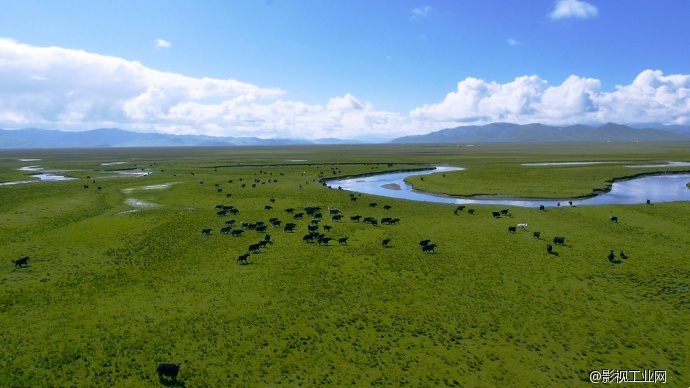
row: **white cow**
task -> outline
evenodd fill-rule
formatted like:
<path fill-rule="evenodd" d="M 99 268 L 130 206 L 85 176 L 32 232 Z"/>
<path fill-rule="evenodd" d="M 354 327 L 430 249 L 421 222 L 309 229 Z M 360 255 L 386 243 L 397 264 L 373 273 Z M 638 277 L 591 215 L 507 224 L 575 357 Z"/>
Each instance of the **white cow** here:
<path fill-rule="evenodd" d="M 517 229 L 520 230 L 520 229 L 525 230 L 527 229 L 527 225 L 529 224 L 526 223 L 520 223 L 522 224 L 517 224 Z"/>

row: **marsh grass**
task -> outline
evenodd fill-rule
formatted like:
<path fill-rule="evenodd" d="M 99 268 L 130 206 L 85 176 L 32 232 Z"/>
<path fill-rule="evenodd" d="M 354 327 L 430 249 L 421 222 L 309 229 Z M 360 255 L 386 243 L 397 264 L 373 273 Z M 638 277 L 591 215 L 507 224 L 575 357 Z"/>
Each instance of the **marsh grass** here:
<path fill-rule="evenodd" d="M 188 386 L 261 385 L 283 383 L 293 385 L 511 385 L 572 386 L 585 381 L 593 369 L 666 369 L 670 386 L 689 384 L 690 266 L 687 260 L 688 203 L 531 209 L 510 207 L 512 217 L 491 218 L 495 206 L 473 206 L 477 213 L 453 215 L 453 205 L 422 203 L 362 195 L 353 203 L 348 192 L 326 188 L 318 182 L 320 175 L 331 177 L 420 167 L 416 163 L 450 163 L 488 172 L 485 185 L 501 193 L 513 186 L 500 172 L 516 177 L 515 187 L 524 187 L 533 178 L 544 192 L 578 192 L 579 188 L 561 186 L 571 176 L 590 177 L 590 190 L 619 171 L 612 167 L 533 168 L 527 179 L 505 165 L 546 160 L 567 161 L 606 155 L 617 160 L 679 160 L 678 145 L 634 146 L 628 153 L 617 145 L 551 150 L 501 147 L 457 153 L 457 147 L 368 146 L 275 148 L 72 151 L 35 151 L 45 163 L 84 169 L 79 174 L 94 176 L 101 163 L 135 158 L 153 174 L 136 178 L 95 178 L 104 190 L 82 189 L 83 180 L 0 187 L 0 274 L 0 386 L 160 386 L 155 370 L 156 362 L 182 362 L 179 379 Z M 219 234 L 226 219 L 267 222 L 272 216 L 299 225 L 293 234 L 268 226 L 274 243 L 251 255 L 247 265 L 236 264 L 236 258 L 265 235 L 248 229 L 241 238 Z M 350 238 L 345 246 L 332 241 L 326 246 L 301 241 L 311 217 L 295 220 L 282 209 L 321 205 L 328 236 Z M 351 215 L 401 218 L 400 224 L 373 226 L 348 220 Z M 162 205 L 121 215 L 127 197 Z M 237 216 L 216 216 L 215 204 L 233 205 L 241 211 Z M 554 236 L 566 236 L 566 245 L 554 245 L 557 255 L 547 255 L 545 248 Z M 607 261 L 608 250 L 624 251 L 629 258 L 616 265 Z M 439 245 L 434 253 L 422 253 L 417 243 L 426 238 Z M 9 261 L 27 255 L 31 257 L 30 266 L 16 270 Z M 328 217 L 327 206 L 339 208 L 346 217 L 338 223 Z M 448 187 L 465 184 L 463 174 L 446 175 Z M 528 221 L 529 232 L 508 233 L 506 227 Z M 2 171 L 16 167 L 12 154 L 2 157 Z M 168 188 L 143 190 L 143 186 L 171 184 Z M 213 228 L 210 236 L 200 235 L 203 228 Z M 384 238 L 391 238 L 390 248 L 380 245 Z M 542 239 L 532 238 L 532 231 L 542 231 Z M 619 223 L 609 222 L 610 215 L 619 216 Z"/>

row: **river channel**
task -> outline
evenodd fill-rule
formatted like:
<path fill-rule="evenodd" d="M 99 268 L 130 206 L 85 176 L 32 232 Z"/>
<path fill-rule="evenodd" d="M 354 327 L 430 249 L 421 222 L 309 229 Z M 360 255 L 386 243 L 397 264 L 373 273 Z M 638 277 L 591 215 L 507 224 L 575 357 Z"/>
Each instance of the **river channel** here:
<path fill-rule="evenodd" d="M 344 179 L 328 180 L 327 184 L 334 188 L 340 187 L 344 190 L 387 197 L 420 201 L 459 204 L 487 204 L 506 205 L 522 207 L 543 207 L 570 206 L 568 201 L 572 201 L 572 205 L 643 204 L 649 199 L 652 203 L 661 202 L 690 201 L 690 190 L 685 186 L 690 180 L 690 174 L 673 174 L 646 176 L 622 181 L 614 182 L 610 191 L 593 197 L 572 199 L 536 199 L 514 198 L 504 196 L 493 198 L 485 196 L 481 198 L 448 196 L 435 194 L 415 190 L 403 180 L 410 176 L 464 170 L 458 167 L 437 166 L 435 169 L 423 171 L 387 173 L 369 176 Z"/>

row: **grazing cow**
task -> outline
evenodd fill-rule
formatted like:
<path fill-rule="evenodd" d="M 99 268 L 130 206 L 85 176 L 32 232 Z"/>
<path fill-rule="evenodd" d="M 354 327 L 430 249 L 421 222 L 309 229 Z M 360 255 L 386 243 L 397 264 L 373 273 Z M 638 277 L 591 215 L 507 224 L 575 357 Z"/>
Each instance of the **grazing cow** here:
<path fill-rule="evenodd" d="M 427 245 L 432 241 L 429 239 L 425 240 L 419 242 L 419 246 L 422 247 Z"/>
<path fill-rule="evenodd" d="M 293 232 L 296 227 L 296 224 L 292 223 L 287 223 L 284 228 L 284 232 Z"/>
<path fill-rule="evenodd" d="M 318 237 L 314 234 L 310 234 L 312 233 L 303 236 L 303 241 L 307 242 L 311 242 Z"/>
<path fill-rule="evenodd" d="M 271 203 L 275 203 L 276 200 L 274 198 L 270 198 L 269 200 Z"/>
<path fill-rule="evenodd" d="M 513 226 L 509 226 L 508 229 L 509 232 L 511 233 L 515 233 L 517 228 Z"/>
<path fill-rule="evenodd" d="M 377 207 L 377 203 L 370 203 L 369 206 L 372 207 Z"/>
<path fill-rule="evenodd" d="M 310 232 L 314 232 L 318 231 L 318 225 L 309 225 L 308 227 L 308 231 Z"/>
<path fill-rule="evenodd" d="M 547 252 L 547 253 L 552 254 L 553 252 L 553 246 L 549 244 L 548 244 L 546 248 Z"/>
<path fill-rule="evenodd" d="M 260 225 L 255 228 L 256 231 L 262 233 L 266 231 L 267 230 L 267 226 L 265 225 Z"/>
<path fill-rule="evenodd" d="M 469 210 L 468 208 L 468 214 L 474 214 L 475 212 L 475 210 L 470 208 Z"/>
<path fill-rule="evenodd" d="M 227 210 L 230 211 L 228 212 L 234 215 L 238 214 L 239 212 L 239 210 L 235 208 Z"/>
<path fill-rule="evenodd" d="M 238 229 L 237 230 L 233 230 L 231 233 L 232 236 L 237 237 L 241 236 L 244 231 L 245 230 Z"/>
<path fill-rule="evenodd" d="M 238 257 L 236 261 L 238 262 L 236 263 L 244 264 L 248 264 L 248 259 L 250 255 L 251 254 L 247 253 L 239 256 Z"/>
<path fill-rule="evenodd" d="M 378 226 L 378 221 L 375 219 L 371 219 L 369 223 L 374 226 Z"/>
<path fill-rule="evenodd" d="M 265 234 L 264 239 L 264 241 L 270 242 L 272 245 L 271 238 L 270 234 Z"/>
<path fill-rule="evenodd" d="M 385 217 L 381 219 L 381 224 L 388 225 L 393 224 L 393 219 L 389 217 Z"/>
<path fill-rule="evenodd" d="M 385 210 L 389 210 L 393 207 L 390 205 L 384 205 L 383 209 L 384 208 Z"/>
<path fill-rule="evenodd" d="M 236 221 L 234 219 L 230 219 L 225 221 L 225 225 L 234 225 Z"/>
<path fill-rule="evenodd" d="M 332 221 L 340 221 L 342 219 L 343 215 L 337 214 L 338 215 L 333 215 L 332 217 Z"/>
<path fill-rule="evenodd" d="M 333 240 L 331 239 L 333 238 L 325 237 L 321 237 L 317 239 L 318 244 L 323 244 L 328 245 L 329 241 Z"/>
<path fill-rule="evenodd" d="M 293 208 L 286 208 L 285 211 L 286 213 L 291 214 L 293 213 L 295 209 Z"/>
<path fill-rule="evenodd" d="M 382 245 L 385 247 L 388 247 L 388 245 L 391 241 L 391 239 L 385 239 L 382 241 Z"/>
<path fill-rule="evenodd" d="M 201 232 L 202 235 L 210 235 L 212 230 L 213 229 L 208 228 L 207 229 L 203 229 Z"/>
<path fill-rule="evenodd" d="M 214 209 L 223 209 L 224 205 L 220 204 L 216 205 L 215 205 Z"/>
<path fill-rule="evenodd" d="M 329 214 L 331 215 L 335 215 L 340 213 L 340 210 L 336 208 L 330 208 L 329 206 L 328 210 L 329 208 Z"/>
<path fill-rule="evenodd" d="M 539 210 L 544 211 L 545 211 L 545 206 L 544 205 L 540 205 Z"/>
<path fill-rule="evenodd" d="M 90 187 L 87 185 L 83 185 L 84 190 L 85 189 L 88 189 Z"/>
<path fill-rule="evenodd" d="M 610 262 L 614 262 L 615 261 L 615 257 L 614 250 L 610 250 L 610 253 L 608 255 L 608 259 Z"/>
<path fill-rule="evenodd" d="M 103 187 L 99 186 L 98 185 L 97 190 L 101 191 L 99 190 L 102 190 L 102 188 Z"/>
<path fill-rule="evenodd" d="M 304 213 L 296 213 L 295 215 L 294 213 L 293 219 L 302 219 L 304 215 Z"/>
<path fill-rule="evenodd" d="M 522 224 L 517 224 L 517 226 L 516 226 L 518 230 L 526 230 L 528 225 L 527 223 L 520 223 Z"/>
<path fill-rule="evenodd" d="M 560 237 L 556 236 L 558 237 L 554 237 L 553 242 L 554 244 L 563 245 L 564 245 L 565 237 Z"/>
<path fill-rule="evenodd" d="M 625 259 L 624 260 L 628 258 L 624 253 L 625 252 L 621 251 L 620 254 L 621 259 Z"/>
<path fill-rule="evenodd" d="M 533 237 L 539 239 L 540 239 L 540 232 L 533 232 Z"/>
<path fill-rule="evenodd" d="M 317 225 L 319 224 L 321 220 L 315 219 L 314 219 L 309 223 L 312 225 Z"/>
<path fill-rule="evenodd" d="M 314 219 L 322 219 L 322 213 L 318 212 L 317 212 L 313 214 Z"/>
<path fill-rule="evenodd" d="M 338 239 L 338 243 L 342 245 L 347 245 L 348 237 L 346 237 Z"/>
<path fill-rule="evenodd" d="M 162 363 L 157 365 L 157 372 L 161 381 L 163 376 L 170 377 L 175 382 L 179 371 L 181 363 Z"/>
<path fill-rule="evenodd" d="M 323 226 L 324 231 L 330 231 L 332 230 L 332 226 L 326 225 Z"/>
<path fill-rule="evenodd" d="M 218 217 L 219 216 L 224 216 L 229 212 L 226 210 L 221 210 L 216 213 Z"/>
<path fill-rule="evenodd" d="M 261 240 L 262 241 L 258 241 L 257 243 L 260 247 L 264 247 L 268 245 L 270 243 L 269 241 Z"/>
<path fill-rule="evenodd" d="M 456 216 L 459 212 L 463 211 L 466 206 L 464 205 L 460 205 L 462 206 L 458 206 L 455 210 L 454 213 Z"/>
<path fill-rule="evenodd" d="M 220 233 L 223 234 L 227 234 L 232 231 L 232 226 L 228 226 L 220 229 Z"/>
<path fill-rule="evenodd" d="M 265 205 L 264 209 L 267 210 L 272 210 L 273 208 L 272 206 L 266 205 Z"/>
<path fill-rule="evenodd" d="M 226 196 L 226 198 L 229 198 L 233 195 L 231 193 L 227 193 Z"/>
<path fill-rule="evenodd" d="M 223 189 L 222 191 L 222 188 L 221 188 L 217 189 L 218 194 L 219 193 L 222 193 Z"/>
<path fill-rule="evenodd" d="M 435 252 L 435 247 L 438 245 L 434 244 L 427 244 L 422 247 L 422 252 L 426 253 L 427 252 Z"/>
<path fill-rule="evenodd" d="M 504 209 L 500 211 L 500 214 L 503 215 L 507 215 L 509 213 L 509 209 Z"/>
<path fill-rule="evenodd" d="M 651 204 L 651 202 L 648 198 L 646 201 L 646 204 Z"/>
<path fill-rule="evenodd" d="M 357 201 L 357 198 L 355 197 L 351 197 L 350 199 L 352 202 Z"/>
<path fill-rule="evenodd" d="M 617 223 L 618 222 L 618 218 L 615 216 L 611 216 L 610 220 L 613 222 Z"/>
<path fill-rule="evenodd" d="M 352 216 L 351 215 L 350 220 L 354 222 L 359 222 L 359 220 L 363 217 L 359 215 L 354 215 L 356 216 Z"/>
<path fill-rule="evenodd" d="M 573 204 L 573 202 L 572 201 L 568 201 L 570 206 L 574 205 Z"/>
<path fill-rule="evenodd" d="M 276 220 L 271 222 L 272 226 L 277 227 L 279 227 L 281 225 L 282 221 L 280 220 Z"/>
<path fill-rule="evenodd" d="M 492 212 L 492 216 L 495 218 L 500 218 L 501 215 L 500 212 Z"/>
<path fill-rule="evenodd" d="M 251 244 L 250 246 L 249 244 L 248 251 L 251 253 L 260 253 L 260 244 Z"/>
<path fill-rule="evenodd" d="M 12 260 L 12 262 L 15 266 L 15 268 L 19 268 L 24 266 L 28 266 L 28 260 L 31 259 L 27 256 L 17 260 L 16 261 Z"/>

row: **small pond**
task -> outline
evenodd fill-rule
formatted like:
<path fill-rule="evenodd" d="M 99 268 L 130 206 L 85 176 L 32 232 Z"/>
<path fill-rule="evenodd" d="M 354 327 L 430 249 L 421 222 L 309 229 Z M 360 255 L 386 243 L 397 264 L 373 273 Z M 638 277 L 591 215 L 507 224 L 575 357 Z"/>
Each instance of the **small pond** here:
<path fill-rule="evenodd" d="M 466 197 L 453 197 L 428 193 L 415 190 L 403 180 L 407 177 L 442 172 L 463 170 L 464 168 L 439 166 L 433 170 L 410 172 L 387 173 L 363 177 L 344 179 L 328 180 L 327 184 L 334 188 L 340 187 L 344 190 L 387 197 L 420 201 L 459 204 L 486 204 L 507 205 L 523 207 L 538 207 L 542 205 L 547 207 L 564 206 L 569 206 L 568 201 L 572 200 L 573 205 L 636 204 L 644 204 L 648 198 L 652 203 L 659 202 L 690 201 L 690 190 L 685 186 L 690 180 L 690 174 L 674 174 L 647 176 L 613 183 L 611 191 L 587 199 L 534 199 L 495 197 L 470 198 Z"/>

